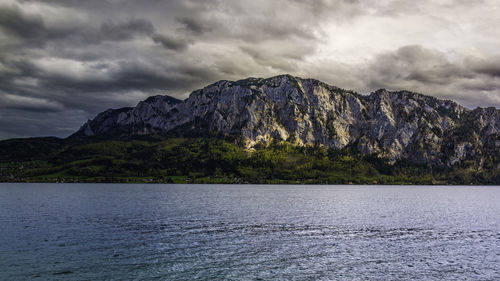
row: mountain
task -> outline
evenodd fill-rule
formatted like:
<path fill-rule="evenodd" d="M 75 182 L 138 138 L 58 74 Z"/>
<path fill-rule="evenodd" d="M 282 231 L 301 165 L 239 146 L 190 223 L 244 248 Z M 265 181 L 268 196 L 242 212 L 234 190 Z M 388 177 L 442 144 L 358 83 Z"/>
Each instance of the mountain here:
<path fill-rule="evenodd" d="M 463 107 L 454 102 L 407 91 L 390 91 L 383 89 L 364 95 L 335 87 L 314 79 L 305 79 L 288 75 L 282 75 L 265 79 L 252 78 L 236 81 L 220 81 L 193 92 L 185 101 L 168 96 L 154 96 L 142 101 L 135 107 L 106 110 L 84 124 L 70 139 L 93 137 L 121 139 L 144 135 L 159 135 L 167 137 L 199 137 L 216 136 L 235 137 L 246 148 L 265 146 L 277 141 L 286 141 L 297 146 L 316 145 L 335 150 L 353 147 L 362 154 L 376 156 L 392 164 L 404 160 L 437 168 L 447 168 L 466 165 L 477 170 L 486 167 L 500 170 L 500 110 L 493 108 L 479 108 L 472 110 Z"/>
<path fill-rule="evenodd" d="M 41 138 L 12 139 L 0 141 L 0 182 L 118 182 L 233 183 L 384 184 L 500 184 L 500 111 L 494 108 L 467 109 L 453 102 L 406 91 L 388 91 L 383 89 L 364 95 L 335 87 L 313 79 L 304 79 L 286 74 L 265 79 L 252 78 L 236 81 L 220 81 L 193 92 L 185 101 L 168 96 L 152 96 L 133 107 L 106 110 L 84 124 L 77 132 L 65 139 L 51 137 Z"/>

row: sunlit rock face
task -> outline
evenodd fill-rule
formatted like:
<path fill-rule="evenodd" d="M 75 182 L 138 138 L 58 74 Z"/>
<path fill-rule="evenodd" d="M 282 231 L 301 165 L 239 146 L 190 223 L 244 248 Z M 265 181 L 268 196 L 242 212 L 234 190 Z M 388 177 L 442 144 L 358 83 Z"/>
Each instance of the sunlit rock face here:
<path fill-rule="evenodd" d="M 500 112 L 494 108 L 469 110 L 453 102 L 406 91 L 391 92 L 383 89 L 364 95 L 334 87 L 313 79 L 304 79 L 287 75 L 281 75 L 267 79 L 251 78 L 238 81 L 220 81 L 193 92 L 185 101 L 166 96 L 154 96 L 142 101 L 135 107 L 104 111 L 83 125 L 72 137 L 94 136 L 98 135 L 116 138 L 148 134 L 156 134 L 170 136 L 205 136 L 228 135 L 239 137 L 248 148 L 260 143 L 268 143 L 274 140 L 285 140 L 301 145 L 322 145 L 336 150 L 352 144 L 363 154 L 374 154 L 393 162 L 400 159 L 407 159 L 414 163 L 443 167 L 455 165 L 465 161 L 487 161 L 487 153 L 497 153 L 500 149 Z"/>

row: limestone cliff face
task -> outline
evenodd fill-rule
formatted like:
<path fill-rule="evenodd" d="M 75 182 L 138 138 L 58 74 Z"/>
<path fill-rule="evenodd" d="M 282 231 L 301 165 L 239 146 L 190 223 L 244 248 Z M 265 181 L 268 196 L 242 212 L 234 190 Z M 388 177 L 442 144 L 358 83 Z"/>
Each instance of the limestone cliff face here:
<path fill-rule="evenodd" d="M 338 150 L 350 144 L 355 145 L 362 154 L 374 154 L 389 160 L 408 159 L 413 162 L 438 166 L 450 166 L 469 160 L 484 161 L 482 155 L 500 152 L 500 111 L 494 108 L 469 110 L 453 102 L 405 91 L 393 92 L 378 90 L 366 96 L 334 87 L 313 79 L 304 79 L 287 75 L 282 75 L 266 79 L 250 78 L 238 81 L 220 81 L 194 92 L 185 101 L 166 96 L 155 96 L 141 102 L 135 107 L 104 111 L 83 125 L 73 136 L 94 136 L 125 137 L 133 135 L 154 134 L 182 136 L 192 135 L 203 136 L 217 134 L 240 136 L 249 148 L 260 142 L 267 143 L 274 139 L 291 141 L 299 145 L 318 144 Z"/>

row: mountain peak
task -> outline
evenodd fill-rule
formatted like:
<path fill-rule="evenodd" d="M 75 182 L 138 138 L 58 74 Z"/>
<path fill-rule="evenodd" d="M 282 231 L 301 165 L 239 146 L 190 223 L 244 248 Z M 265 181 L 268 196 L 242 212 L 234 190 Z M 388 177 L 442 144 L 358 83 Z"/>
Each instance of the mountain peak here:
<path fill-rule="evenodd" d="M 145 100 L 142 102 L 151 103 L 155 103 L 159 101 L 162 101 L 170 103 L 179 103 L 183 101 L 167 95 L 153 95 L 155 96 L 150 96 Z"/>

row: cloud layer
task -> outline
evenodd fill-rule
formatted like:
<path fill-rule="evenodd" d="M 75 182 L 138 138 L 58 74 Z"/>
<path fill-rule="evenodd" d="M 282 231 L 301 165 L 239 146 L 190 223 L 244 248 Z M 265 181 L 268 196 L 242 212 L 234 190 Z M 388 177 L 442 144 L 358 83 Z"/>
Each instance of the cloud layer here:
<path fill-rule="evenodd" d="M 0 138 L 52 135 L 64 137 L 70 134 L 89 118 L 106 109 L 133 105 L 150 95 L 167 94 L 184 99 L 191 91 L 221 79 L 234 80 L 249 77 L 265 77 L 285 73 L 319 79 L 334 85 L 367 93 L 378 88 L 405 89 L 454 100 L 467 107 L 486 106 L 500 106 L 500 42 L 496 27 L 500 26 L 499 7 L 495 0 L 464 1 L 460 0 L 418 1 L 394 0 L 369 1 L 353 0 L 323 0 L 317 1 L 279 0 L 275 1 L 259 0 L 250 1 L 196 0 L 171 1 L 97 0 L 80 1 L 62 0 L 4 0 L 0 6 Z"/>

